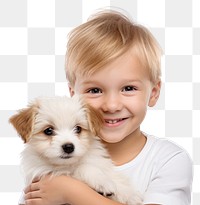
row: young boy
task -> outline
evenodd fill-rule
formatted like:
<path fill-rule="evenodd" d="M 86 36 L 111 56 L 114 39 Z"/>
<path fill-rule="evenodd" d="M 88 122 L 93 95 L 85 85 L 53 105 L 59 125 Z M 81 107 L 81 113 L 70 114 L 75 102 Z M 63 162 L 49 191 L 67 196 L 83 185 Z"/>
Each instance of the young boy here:
<path fill-rule="evenodd" d="M 192 164 L 190 159 L 186 152 L 179 147 L 165 139 L 162 139 L 146 134 L 140 130 L 140 126 L 146 114 L 148 106 L 151 107 L 155 105 L 159 97 L 161 84 L 160 75 L 161 74 L 160 67 L 161 50 L 156 41 L 148 30 L 140 25 L 131 22 L 128 18 L 117 12 L 113 11 L 107 11 L 98 13 L 87 22 L 79 26 L 72 31 L 69 37 L 66 58 L 66 72 L 71 95 L 78 94 L 82 94 L 88 104 L 99 110 L 104 117 L 105 121 L 100 137 L 107 148 L 112 159 L 116 166 L 116 171 L 121 172 L 129 177 L 134 186 L 136 186 L 143 196 L 144 204 L 181 205 L 189 205 L 191 200 L 192 168 Z M 112 201 L 97 193 L 85 184 L 72 178 L 65 176 L 59 176 L 49 180 L 49 175 L 41 180 L 35 180 L 30 186 L 25 189 L 26 205 L 57 205 L 69 203 L 75 205 L 117 205 L 121 203 Z"/>

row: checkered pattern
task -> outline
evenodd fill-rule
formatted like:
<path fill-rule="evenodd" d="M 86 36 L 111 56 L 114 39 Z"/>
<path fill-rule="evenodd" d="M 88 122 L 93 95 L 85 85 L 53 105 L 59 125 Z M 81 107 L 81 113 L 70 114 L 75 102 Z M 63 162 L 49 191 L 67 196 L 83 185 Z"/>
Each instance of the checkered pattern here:
<path fill-rule="evenodd" d="M 66 48 L 67 34 L 71 29 L 85 21 L 89 15 L 99 8 L 111 6 L 120 8 L 126 11 L 136 21 L 148 27 L 159 41 L 164 51 L 163 62 L 162 60 L 163 83 L 161 96 L 156 107 L 149 110 L 147 116 L 142 125 L 142 129 L 146 132 L 161 137 L 165 137 L 175 142 L 186 149 L 194 161 L 193 205 L 200 205 L 200 199 L 200 93 L 200 0 L 194 0 L 100 0 L 76 0 L 72 1 L 62 0 L 0 0 L 0 119 L 0 204 L 6 201 L 6 204 L 13 205 L 17 203 L 20 193 L 24 186 L 19 167 L 20 158 L 19 157 L 20 153 L 23 148 L 23 144 L 10 124 L 8 124 L 8 118 L 18 109 L 25 107 L 28 101 L 40 95 L 64 95 L 68 94 L 68 90 L 65 78 L 64 69 L 64 57 Z"/>

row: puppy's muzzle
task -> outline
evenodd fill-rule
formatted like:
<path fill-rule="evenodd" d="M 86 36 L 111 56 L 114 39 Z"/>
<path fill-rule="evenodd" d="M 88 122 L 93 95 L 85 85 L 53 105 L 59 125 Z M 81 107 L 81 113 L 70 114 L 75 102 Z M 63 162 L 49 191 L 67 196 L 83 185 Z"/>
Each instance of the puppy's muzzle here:
<path fill-rule="evenodd" d="M 72 153 L 75 149 L 75 148 L 74 144 L 70 143 L 65 143 L 67 144 L 62 145 L 62 148 L 64 152 L 68 154 Z"/>

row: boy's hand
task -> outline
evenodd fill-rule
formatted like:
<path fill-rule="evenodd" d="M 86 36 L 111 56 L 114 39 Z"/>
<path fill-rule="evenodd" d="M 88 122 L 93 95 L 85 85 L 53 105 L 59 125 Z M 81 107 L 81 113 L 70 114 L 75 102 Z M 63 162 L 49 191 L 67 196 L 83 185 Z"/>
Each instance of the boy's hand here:
<path fill-rule="evenodd" d="M 25 190 L 25 205 L 58 205 L 77 204 L 86 205 L 91 204 L 96 205 L 103 204 L 116 205 L 120 205 L 121 203 L 116 202 L 102 196 L 92 189 L 86 184 L 78 180 L 71 177 L 62 175 L 63 176 L 55 176 L 53 177 L 49 175 L 47 176 L 41 178 L 43 179 L 35 179 Z"/>
<path fill-rule="evenodd" d="M 57 205 L 66 204 L 65 198 L 66 196 L 66 189 L 65 185 L 67 184 L 67 176 L 60 176 L 54 177 L 50 176 L 46 176 L 41 179 L 35 179 L 32 183 L 32 184 L 28 186 L 25 190 L 25 199 L 26 205 Z"/>

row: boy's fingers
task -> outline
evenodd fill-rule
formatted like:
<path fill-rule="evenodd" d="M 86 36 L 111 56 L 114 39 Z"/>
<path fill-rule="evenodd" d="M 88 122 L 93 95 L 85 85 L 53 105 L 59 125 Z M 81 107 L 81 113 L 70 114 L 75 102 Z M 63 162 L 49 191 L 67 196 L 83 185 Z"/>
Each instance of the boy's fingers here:
<path fill-rule="evenodd" d="M 34 192 L 30 192 L 25 195 L 25 200 L 31 199 L 35 199 L 40 198 L 40 192 L 38 191 L 32 191 Z"/>
<path fill-rule="evenodd" d="M 40 181 L 40 178 L 39 177 L 35 177 L 32 182 L 33 183 Z"/>
<path fill-rule="evenodd" d="M 24 191 L 25 193 L 26 194 L 30 192 L 32 192 L 36 191 L 40 189 L 39 187 L 39 183 L 35 182 L 36 183 L 33 183 L 26 187 Z"/>
<path fill-rule="evenodd" d="M 41 200 L 37 198 L 37 199 L 26 200 L 25 205 L 44 205 L 42 201 L 41 203 Z"/>
<path fill-rule="evenodd" d="M 38 190 L 38 187 L 36 190 L 36 183 L 39 182 L 40 178 L 39 177 L 35 177 L 37 178 L 34 178 L 31 184 L 24 189 L 25 194 L 32 191 Z"/>
<path fill-rule="evenodd" d="M 30 189 L 30 185 L 28 186 L 24 189 L 24 193 L 26 194 L 31 191 Z"/>

